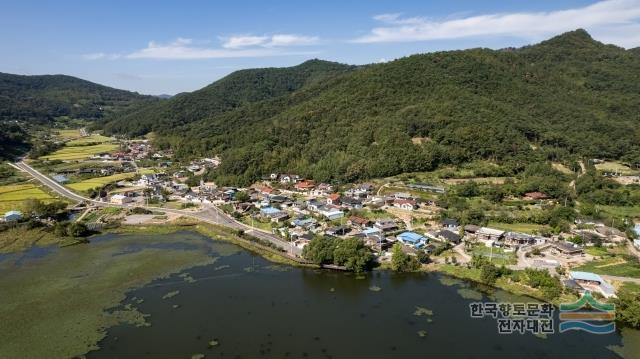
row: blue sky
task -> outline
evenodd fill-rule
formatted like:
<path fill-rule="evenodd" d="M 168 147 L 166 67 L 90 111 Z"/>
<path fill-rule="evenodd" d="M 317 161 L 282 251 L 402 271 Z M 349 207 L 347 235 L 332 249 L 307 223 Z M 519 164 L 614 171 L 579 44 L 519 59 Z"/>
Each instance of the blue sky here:
<path fill-rule="evenodd" d="M 578 28 L 585 28 L 598 40 L 628 48 L 640 46 L 640 0 L 576 1 L 411 1 L 401 0 L 337 1 L 329 0 L 308 2 L 304 5 L 299 1 L 85 1 L 4 1 L 0 6 L 0 72 L 24 74 L 67 74 L 114 87 L 150 94 L 175 93 L 195 90 L 238 69 L 246 68 L 295 65 L 313 57 L 352 64 L 360 64 L 384 61 L 416 53 L 475 47 L 497 48 L 535 43 L 557 34 Z"/>

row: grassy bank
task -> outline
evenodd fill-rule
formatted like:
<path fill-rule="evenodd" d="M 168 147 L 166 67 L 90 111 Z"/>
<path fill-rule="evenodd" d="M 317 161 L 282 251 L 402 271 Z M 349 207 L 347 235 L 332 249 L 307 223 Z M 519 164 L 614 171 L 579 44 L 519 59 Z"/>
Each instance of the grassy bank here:
<path fill-rule="evenodd" d="M 258 244 L 242 238 L 233 230 L 225 227 L 186 219 L 180 219 L 169 224 L 146 226 L 121 226 L 107 231 L 110 233 L 142 233 L 167 234 L 182 230 L 191 230 L 214 239 L 221 240 L 232 243 L 259 255 L 272 262 L 300 267 L 306 267 L 317 268 L 317 266 L 300 263 L 293 260 L 282 254 L 278 254 L 273 250 L 264 247 Z"/>
<path fill-rule="evenodd" d="M 481 277 L 481 270 L 473 268 L 469 269 L 465 267 L 446 264 L 431 264 L 427 266 L 427 270 L 430 271 L 443 273 L 457 278 L 471 281 L 482 284 Z M 549 302 L 544 297 L 543 293 L 539 290 L 511 280 L 505 277 L 502 277 L 497 279 L 496 283 L 491 286 L 517 295 L 526 296 L 542 301 Z M 550 302 L 556 306 L 562 303 L 569 303 L 578 299 L 575 296 L 570 294 L 564 294 Z"/>

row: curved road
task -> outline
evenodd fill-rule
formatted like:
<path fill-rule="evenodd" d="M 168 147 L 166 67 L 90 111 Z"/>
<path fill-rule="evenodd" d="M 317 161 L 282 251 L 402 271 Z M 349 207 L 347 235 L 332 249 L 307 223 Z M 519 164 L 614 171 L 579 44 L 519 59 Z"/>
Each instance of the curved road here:
<path fill-rule="evenodd" d="M 141 205 L 135 205 L 141 207 L 189 217 L 205 222 L 242 230 L 249 234 L 260 239 L 265 240 L 285 250 L 289 253 L 297 256 L 301 256 L 301 250 L 298 248 L 270 233 L 241 223 L 230 217 L 214 206 L 208 206 L 203 210 L 198 212 Z M 15 167 L 27 173 L 47 187 L 61 196 L 76 202 L 83 202 L 102 207 L 114 207 L 129 208 L 132 206 L 126 205 L 121 205 L 99 201 L 76 194 L 30 166 L 23 161 L 13 164 Z"/>

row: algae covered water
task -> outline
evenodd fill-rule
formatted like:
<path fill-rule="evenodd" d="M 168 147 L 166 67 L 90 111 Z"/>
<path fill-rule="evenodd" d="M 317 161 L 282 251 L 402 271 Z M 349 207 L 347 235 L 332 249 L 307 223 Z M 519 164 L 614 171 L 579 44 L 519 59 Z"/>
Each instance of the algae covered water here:
<path fill-rule="evenodd" d="M 639 358 L 640 331 L 628 330 L 608 335 L 596 335 L 579 332 L 545 335 L 498 334 L 496 319 L 471 319 L 469 304 L 473 302 L 529 302 L 533 300 L 497 290 L 480 288 L 470 283 L 438 274 L 399 274 L 380 271 L 361 276 L 346 273 L 296 268 L 273 264 L 232 244 L 210 239 L 194 232 L 179 232 L 166 234 L 148 234 L 106 235 L 95 238 L 87 245 L 64 248 L 34 248 L 27 252 L 0 256 L 0 357 L 65 358 L 86 354 L 88 358 L 345 358 L 400 358 L 421 357 L 444 358 Z"/>
<path fill-rule="evenodd" d="M 538 336 L 527 334 L 499 335 L 495 319 L 470 319 L 469 303 L 476 301 L 529 302 L 533 300 L 496 290 L 482 292 L 469 283 L 437 274 L 400 274 L 377 272 L 360 277 L 352 274 L 304 269 L 275 265 L 246 251 L 239 251 L 231 255 L 220 256 L 214 263 L 190 269 L 163 279 L 157 280 L 140 289 L 130 292 L 123 305 L 134 305 L 147 316 L 150 326 L 140 327 L 124 324 L 111 328 L 97 351 L 90 352 L 88 358 L 140 357 L 159 358 L 186 358 L 203 355 L 207 358 L 390 358 L 428 357 L 437 358 L 620 358 L 626 349 L 626 358 L 633 358 L 632 344 L 619 334 L 598 335 L 576 332 Z"/>

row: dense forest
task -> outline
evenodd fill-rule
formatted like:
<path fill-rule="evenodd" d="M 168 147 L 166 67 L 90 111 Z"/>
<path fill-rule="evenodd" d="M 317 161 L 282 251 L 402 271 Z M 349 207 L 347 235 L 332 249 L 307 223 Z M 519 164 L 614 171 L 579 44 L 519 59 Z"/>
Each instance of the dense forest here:
<path fill-rule="evenodd" d="M 172 147 L 181 158 L 220 153 L 224 164 L 210 176 L 221 183 L 246 184 L 272 171 L 290 171 L 319 180 L 352 180 L 428 170 L 444 164 L 459 164 L 481 159 L 493 161 L 515 173 L 521 172 L 526 164 L 545 160 L 572 161 L 583 158 L 620 159 L 637 166 L 640 162 L 640 60 L 636 50 L 627 50 L 595 41 L 583 30 L 576 30 L 532 46 L 499 50 L 475 49 L 414 55 L 386 63 L 355 67 L 315 60 L 291 68 L 247 70 L 236 72 L 194 93 L 183 94 L 157 104 L 149 104 L 108 118 L 104 127 L 108 132 L 136 135 L 154 131 L 159 147 Z"/>
<path fill-rule="evenodd" d="M 64 116 L 73 118 L 98 119 L 111 112 L 135 104 L 146 102 L 155 102 L 153 97 L 107 87 L 73 77 L 62 75 L 51 75 L 29 76 L 0 73 L 0 121 L 13 120 L 37 122 L 43 123 Z"/>

